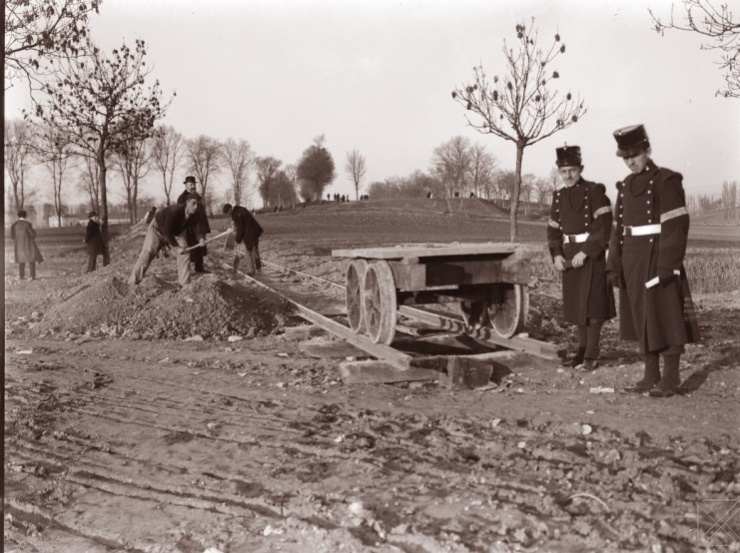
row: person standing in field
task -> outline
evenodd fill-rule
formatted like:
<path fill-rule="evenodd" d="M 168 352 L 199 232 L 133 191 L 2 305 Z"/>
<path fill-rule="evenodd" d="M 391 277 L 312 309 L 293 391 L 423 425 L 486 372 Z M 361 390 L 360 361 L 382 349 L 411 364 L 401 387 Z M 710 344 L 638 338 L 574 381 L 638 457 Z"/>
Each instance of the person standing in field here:
<path fill-rule="evenodd" d="M 22 281 L 25 277 L 25 264 L 29 263 L 30 280 L 36 280 L 36 263 L 45 261 L 44 260 L 35 242 L 36 233 L 30 222 L 26 220 L 27 214 L 26 210 L 19 210 L 17 214 L 19 219 L 11 225 L 11 236 L 14 242 L 14 260 L 19 266 L 19 277 Z"/>
<path fill-rule="evenodd" d="M 105 247 L 96 212 L 91 210 L 88 215 L 88 220 L 85 237 L 83 241 L 86 245 L 86 249 L 88 256 L 88 265 L 87 272 L 89 273 L 96 270 L 96 260 L 98 255 L 103 255 L 105 251 Z"/>
<path fill-rule="evenodd" d="M 590 371 L 598 367 L 601 328 L 605 321 L 614 317 L 616 313 L 613 294 L 606 277 L 606 253 L 613 219 L 610 201 L 604 185 L 588 181 L 582 178 L 583 167 L 580 146 L 566 146 L 556 149 L 556 165 L 564 186 L 554 193 L 551 208 L 547 231 L 548 248 L 555 267 L 562 274 L 563 314 L 566 322 L 576 325 L 578 333 L 578 350 L 574 357 L 567 361 L 565 365 Z"/>
<path fill-rule="evenodd" d="M 196 215 L 196 224 L 188 228 L 186 237 L 188 242 L 188 246 L 193 246 L 203 241 L 206 235 L 211 232 L 206 212 L 201 199 Z M 208 273 L 204 266 L 204 258 L 207 254 L 207 246 L 203 245 L 190 251 L 190 260 L 194 262 L 195 273 Z M 177 198 L 177 204 L 184 204 L 189 196 L 196 192 L 196 180 L 194 176 L 186 176 L 184 183 L 186 190 Z"/>
<path fill-rule="evenodd" d="M 642 379 L 626 390 L 661 398 L 673 396 L 678 390 L 680 383 L 680 358 L 686 344 L 699 341 L 699 330 L 683 263 L 686 250 L 690 220 L 686 206 L 681 174 L 656 165 L 651 158 L 651 147 L 644 125 L 637 125 L 619 129 L 613 133 L 618 148 L 616 154 L 623 159 L 631 173 L 623 181 L 617 183 L 616 217 L 610 243 L 610 252 L 607 267 L 610 282 L 620 290 L 620 334 L 623 340 L 637 341 L 644 360 L 644 374 Z M 660 355 L 663 359 L 663 371 L 660 370 Z"/>
<path fill-rule="evenodd" d="M 261 260 L 259 250 L 259 237 L 263 234 L 263 229 L 249 211 L 249 210 L 241 206 L 236 206 L 232 207 L 230 203 L 225 203 L 222 210 L 224 214 L 231 215 L 232 221 L 232 227 L 235 233 L 235 255 L 233 265 L 233 273 L 237 272 L 239 264 L 241 258 L 244 257 L 246 261 L 246 268 L 245 273 L 251 276 L 257 271 L 261 270 Z"/>
<path fill-rule="evenodd" d="M 147 230 L 141 252 L 134 266 L 128 281 L 130 285 L 137 285 L 142 281 L 150 264 L 160 250 L 167 246 L 171 247 L 176 254 L 179 286 L 183 287 L 190 283 L 191 278 L 190 265 L 190 256 L 187 250 L 188 245 L 186 236 L 189 226 L 196 224 L 196 213 L 200 199 L 200 194 L 193 193 L 186 200 L 185 204 L 176 204 L 159 210 Z M 205 240 L 203 238 L 200 245 L 204 244 Z"/>

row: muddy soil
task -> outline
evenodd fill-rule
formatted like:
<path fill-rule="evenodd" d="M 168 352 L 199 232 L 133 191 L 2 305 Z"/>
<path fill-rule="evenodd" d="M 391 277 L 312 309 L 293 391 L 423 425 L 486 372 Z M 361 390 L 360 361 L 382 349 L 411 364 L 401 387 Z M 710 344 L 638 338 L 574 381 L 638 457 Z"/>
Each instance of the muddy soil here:
<path fill-rule="evenodd" d="M 619 391 L 642 376 L 635 345 L 618 341 L 615 321 L 604 326 L 601 368 L 584 374 L 542 360 L 518 367 L 481 390 L 450 389 L 438 381 L 345 385 L 340 378 L 339 363 L 365 354 L 301 320 L 286 303 L 221 266 L 231 257 L 217 244 L 209 248 L 208 273 L 178 291 L 174 259 L 156 259 L 142 286 L 132 291 L 124 283 L 141 243 L 140 231 L 115 241 L 114 263 L 93 275 L 79 275 L 85 259 L 79 250 L 52 256 L 39 267 L 39 281 L 17 281 L 14 265 L 6 266 L 4 551 L 27 552 L 346 552 L 667 551 L 740 550 L 738 407 L 740 396 L 740 292 L 695 296 L 704 342 L 688 347 L 682 363 L 683 394 L 663 401 Z M 321 227 L 327 213 L 263 216 L 265 271 L 304 298 L 317 297 L 329 313 L 341 311 L 342 297 L 330 284 L 343 282 L 344 260 L 329 257 L 331 248 L 389 243 L 390 224 L 364 213 L 370 223 L 353 237 L 350 224 Z M 532 337 L 574 348 L 573 331 L 561 321 L 557 283 L 544 276 L 533 282 L 528 330 Z M 426 228 L 422 241 L 441 241 L 448 230 L 479 226 L 470 215 L 455 221 L 415 214 L 412 228 Z M 324 282 L 277 270 L 277 265 L 320 277 Z"/>

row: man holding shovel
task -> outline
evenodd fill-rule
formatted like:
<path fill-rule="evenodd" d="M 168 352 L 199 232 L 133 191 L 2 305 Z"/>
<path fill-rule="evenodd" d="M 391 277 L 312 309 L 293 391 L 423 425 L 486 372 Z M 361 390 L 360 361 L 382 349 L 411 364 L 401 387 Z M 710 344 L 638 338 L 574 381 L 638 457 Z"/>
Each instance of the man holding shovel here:
<path fill-rule="evenodd" d="M 236 206 L 232 207 L 230 203 L 225 203 L 222 210 L 224 214 L 232 216 L 232 227 L 235 233 L 235 254 L 233 266 L 234 273 L 236 273 L 241 258 L 244 257 L 246 261 L 245 273 L 250 276 L 261 269 L 261 260 L 259 252 L 259 238 L 263 232 L 262 228 L 256 220 L 247 209 L 241 206 Z"/>
<path fill-rule="evenodd" d="M 134 266 L 128 282 L 132 285 L 138 285 L 144 277 L 149 265 L 163 247 L 169 246 L 176 255 L 179 285 L 183 287 L 189 284 L 191 279 L 190 256 L 186 235 L 189 228 L 197 224 L 196 213 L 201 196 L 196 193 L 191 193 L 184 203 L 166 207 L 158 211 L 148 228 L 140 254 Z M 205 239 L 201 238 L 198 246 L 205 246 Z"/>

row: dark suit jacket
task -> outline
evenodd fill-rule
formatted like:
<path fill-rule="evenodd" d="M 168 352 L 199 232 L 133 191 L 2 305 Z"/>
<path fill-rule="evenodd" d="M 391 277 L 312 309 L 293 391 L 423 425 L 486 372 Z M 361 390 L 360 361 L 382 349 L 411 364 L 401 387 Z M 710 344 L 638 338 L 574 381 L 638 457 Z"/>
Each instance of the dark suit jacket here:
<path fill-rule="evenodd" d="M 249 248 L 256 246 L 259 238 L 263 232 L 263 229 L 249 211 L 249 210 L 241 206 L 235 206 L 232 211 L 231 217 L 235 228 L 235 242 L 238 243 L 242 242 Z"/>
<path fill-rule="evenodd" d="M 187 219 L 184 204 L 178 204 L 159 209 L 154 218 L 160 231 L 170 246 L 174 247 L 178 247 L 176 236 L 182 235 L 188 228 L 192 228 L 196 225 L 195 215 Z"/>

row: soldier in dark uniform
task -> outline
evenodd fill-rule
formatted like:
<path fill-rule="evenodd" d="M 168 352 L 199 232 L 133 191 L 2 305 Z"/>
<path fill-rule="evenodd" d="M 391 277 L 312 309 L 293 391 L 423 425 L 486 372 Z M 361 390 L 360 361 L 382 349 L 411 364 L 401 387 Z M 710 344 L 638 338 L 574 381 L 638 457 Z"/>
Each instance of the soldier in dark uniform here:
<path fill-rule="evenodd" d="M 556 150 L 558 172 L 565 186 L 554 193 L 547 232 L 548 248 L 556 268 L 562 275 L 563 304 L 564 318 L 567 322 L 577 325 L 579 347 L 576 355 L 565 364 L 589 371 L 596 369 L 598 365 L 600 332 L 603 322 L 616 316 L 613 293 L 607 282 L 605 256 L 612 224 L 612 210 L 604 185 L 584 180 L 581 176 L 583 169 L 580 146 L 565 146 Z"/>
<path fill-rule="evenodd" d="M 620 332 L 622 339 L 637 341 L 645 362 L 643 379 L 626 390 L 639 393 L 647 392 L 654 397 L 668 397 L 675 394 L 680 384 L 679 365 L 685 344 L 699 341 L 698 327 L 683 264 L 689 227 L 689 216 L 686 206 L 681 174 L 656 166 L 651 159 L 651 148 L 645 129 L 641 124 L 620 129 L 613 133 L 618 146 L 617 156 L 622 157 L 632 173 L 617 184 L 618 194 L 616 202 L 615 225 L 611 235 L 608 274 L 609 282 L 620 289 Z M 664 370 L 660 373 L 659 358 L 662 353 Z"/>
<path fill-rule="evenodd" d="M 195 245 L 204 240 L 206 235 L 211 232 L 205 209 L 201 199 L 196 215 L 196 225 L 188 227 L 186 235 L 187 242 L 189 247 Z M 209 273 L 204 267 L 204 258 L 207 254 L 207 246 L 201 246 L 190 251 L 190 259 L 194 264 L 196 273 Z M 186 189 L 177 199 L 177 204 L 184 204 L 190 194 L 196 193 L 196 180 L 194 176 L 187 176 L 184 182 Z"/>

